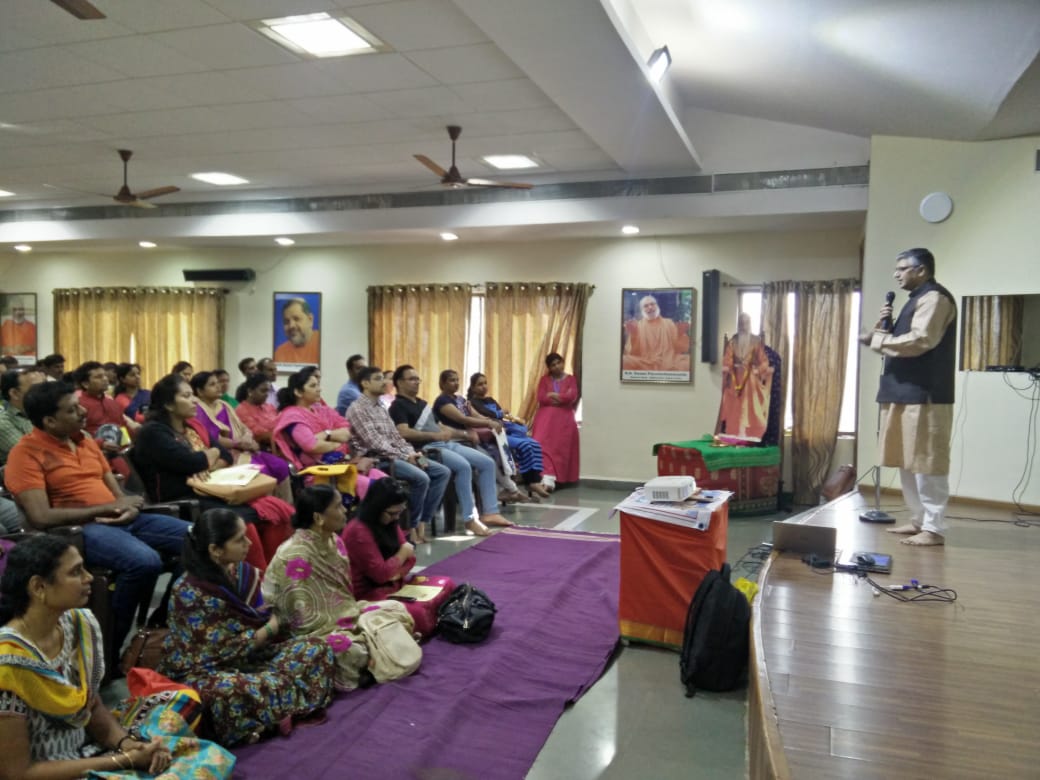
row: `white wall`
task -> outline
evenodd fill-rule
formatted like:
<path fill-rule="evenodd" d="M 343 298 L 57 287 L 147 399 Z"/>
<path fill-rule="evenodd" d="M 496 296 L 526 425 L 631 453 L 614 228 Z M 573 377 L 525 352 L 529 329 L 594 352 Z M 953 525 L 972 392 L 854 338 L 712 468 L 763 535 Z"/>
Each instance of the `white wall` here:
<path fill-rule="evenodd" d="M 287 290 L 320 290 L 323 294 L 323 384 L 326 397 L 331 397 L 345 379 L 344 358 L 355 352 L 367 353 L 367 286 L 375 284 L 453 281 L 584 281 L 596 286 L 587 315 L 584 345 L 584 416 L 581 472 L 583 477 L 642 481 L 657 472 L 650 448 L 654 442 L 694 438 L 714 429 L 720 394 L 720 370 L 699 362 L 700 344 L 695 345 L 693 386 L 622 385 L 619 380 L 622 287 L 690 286 L 697 289 L 696 330 L 699 335 L 702 271 L 718 268 L 729 284 L 758 284 L 765 280 L 842 278 L 857 275 L 859 231 L 745 234 L 517 243 L 377 246 L 266 251 L 224 249 L 187 252 L 135 252 L 121 255 L 38 253 L 0 265 L 5 290 L 38 292 L 40 351 L 46 355 L 53 347 L 52 289 L 60 287 L 127 285 L 184 285 L 180 269 L 188 267 L 252 267 L 259 275 L 254 285 L 237 285 L 229 299 L 225 362 L 230 370 L 242 355 L 270 355 L 272 292 Z M 722 294 L 720 331 L 735 332 L 736 289 L 726 286 Z"/>
<path fill-rule="evenodd" d="M 956 296 L 1040 292 L 1040 266 L 1037 247 L 1040 243 L 1040 175 L 1033 170 L 1040 137 L 981 143 L 949 142 L 879 136 L 873 140 L 867 233 L 863 281 L 864 327 L 872 327 L 886 290 L 898 290 L 892 277 L 895 256 L 904 249 L 923 245 L 936 255 L 938 280 Z M 958 371 L 950 484 L 954 495 L 1008 503 L 1025 467 L 1030 401 L 1006 385 L 1002 374 Z M 875 399 L 880 360 L 874 353 L 862 353 L 859 464 L 875 462 L 877 440 L 865 433 L 875 429 Z M 955 203 L 951 218 L 940 224 L 925 223 L 917 213 L 920 200 L 932 191 L 945 191 Z M 1040 505 L 1040 478 L 1035 473 L 1020 499 L 1024 504 Z M 893 473 L 886 473 L 885 483 L 899 485 Z M 1028 380 L 1012 376 L 1011 381 L 1023 388 Z M 902 293 L 897 293 L 897 307 L 907 300 Z"/>

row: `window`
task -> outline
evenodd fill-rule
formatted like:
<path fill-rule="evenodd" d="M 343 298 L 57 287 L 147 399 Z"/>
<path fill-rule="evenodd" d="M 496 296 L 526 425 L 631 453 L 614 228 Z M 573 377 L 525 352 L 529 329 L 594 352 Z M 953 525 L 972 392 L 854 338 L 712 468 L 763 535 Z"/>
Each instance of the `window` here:
<path fill-rule="evenodd" d="M 856 431 L 857 414 L 856 403 L 858 380 L 858 334 L 860 315 L 860 292 L 854 292 L 850 315 L 850 322 L 847 363 L 839 425 L 839 434 L 853 435 Z M 738 290 L 738 311 L 749 314 L 752 324 L 752 330 L 757 333 L 761 332 L 762 310 L 762 292 L 756 289 Z M 790 430 L 793 424 L 792 405 L 792 393 L 788 392 L 784 414 L 784 430 Z M 788 329 L 791 341 L 788 345 L 789 353 L 793 353 L 794 315 L 794 305 L 788 305 L 789 314 Z"/>

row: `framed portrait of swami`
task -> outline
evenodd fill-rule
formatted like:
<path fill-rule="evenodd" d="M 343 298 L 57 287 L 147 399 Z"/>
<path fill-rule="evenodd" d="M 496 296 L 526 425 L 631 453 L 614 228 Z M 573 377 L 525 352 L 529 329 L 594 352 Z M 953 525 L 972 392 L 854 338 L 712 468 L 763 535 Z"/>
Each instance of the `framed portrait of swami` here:
<path fill-rule="evenodd" d="M 692 346 L 695 342 L 694 323 L 695 292 L 693 288 L 624 288 L 622 292 L 622 328 L 621 381 L 625 383 L 661 383 L 692 384 Z"/>
<path fill-rule="evenodd" d="M 35 293 L 1 293 L 0 298 L 0 354 L 15 357 L 21 365 L 31 365 L 37 363 L 37 330 L 36 317 L 37 313 Z"/>
<path fill-rule="evenodd" d="M 273 316 L 273 358 L 280 372 L 294 372 L 310 365 L 320 365 L 321 353 L 320 327 L 321 323 L 321 292 L 275 292 Z"/>

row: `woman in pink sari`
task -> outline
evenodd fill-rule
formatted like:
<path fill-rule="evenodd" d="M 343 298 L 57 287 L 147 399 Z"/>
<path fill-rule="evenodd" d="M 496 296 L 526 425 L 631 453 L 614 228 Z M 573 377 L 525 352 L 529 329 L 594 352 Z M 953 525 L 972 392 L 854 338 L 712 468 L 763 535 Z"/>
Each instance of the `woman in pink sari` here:
<path fill-rule="evenodd" d="M 542 444 L 544 481 L 548 485 L 577 482 L 579 478 L 580 447 L 575 412 L 579 399 L 579 393 L 576 378 L 564 372 L 564 360 L 558 353 L 550 353 L 545 360 L 548 371 L 540 380 L 537 394 L 538 406 L 532 426 L 531 436 Z"/>
<path fill-rule="evenodd" d="M 352 451 L 349 445 L 351 434 L 350 423 L 322 400 L 319 369 L 315 366 L 309 366 L 290 376 L 286 387 L 278 391 L 279 409 L 273 435 L 274 446 L 298 469 L 323 464 L 349 462 L 357 468 L 357 498 L 363 498 L 367 491 L 369 482 L 387 475 L 373 468 L 374 460 Z"/>

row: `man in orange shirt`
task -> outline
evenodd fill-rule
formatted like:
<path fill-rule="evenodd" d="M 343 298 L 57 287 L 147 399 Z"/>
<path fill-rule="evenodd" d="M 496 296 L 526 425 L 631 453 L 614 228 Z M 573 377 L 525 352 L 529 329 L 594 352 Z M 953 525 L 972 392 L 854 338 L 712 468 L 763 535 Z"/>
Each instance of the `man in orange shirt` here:
<path fill-rule="evenodd" d="M 179 554 L 190 525 L 179 518 L 139 512 L 144 499 L 123 493 L 97 443 L 81 431 L 86 417 L 72 386 L 58 381 L 33 385 L 26 394 L 23 407 L 34 427 L 10 452 L 4 481 L 25 513 L 30 525 L 37 528 L 82 525 L 87 566 L 107 567 L 116 573 L 113 601 L 115 647 L 120 647 L 131 626 L 138 603 L 153 590 L 162 565 L 159 553 Z"/>
<path fill-rule="evenodd" d="M 311 365 L 318 365 L 320 361 L 320 332 L 314 329 L 314 314 L 305 299 L 294 298 L 285 302 L 282 308 L 283 327 L 287 340 L 278 346 L 274 353 L 274 361 L 279 364 L 288 363 Z"/>

